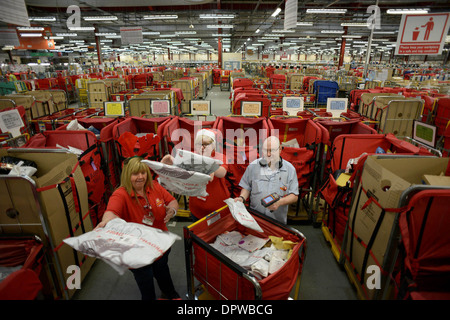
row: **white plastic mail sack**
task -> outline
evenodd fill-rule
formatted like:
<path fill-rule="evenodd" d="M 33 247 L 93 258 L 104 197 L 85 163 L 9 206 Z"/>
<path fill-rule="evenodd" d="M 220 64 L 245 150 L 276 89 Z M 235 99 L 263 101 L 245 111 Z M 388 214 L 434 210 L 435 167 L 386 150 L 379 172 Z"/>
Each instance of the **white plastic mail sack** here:
<path fill-rule="evenodd" d="M 242 225 L 253 230 L 260 232 L 264 232 L 260 226 L 258 224 L 253 217 L 247 210 L 244 203 L 237 201 L 235 202 L 233 198 L 229 198 L 225 200 L 224 201 L 228 206 L 231 213 L 234 219 Z"/>
<path fill-rule="evenodd" d="M 210 180 L 210 176 L 206 174 L 192 171 L 188 171 L 179 167 L 148 160 L 142 160 L 142 162 L 149 166 L 158 176 L 158 181 L 162 186 L 168 190 L 180 195 L 191 196 L 200 196 L 204 197 L 208 196 L 206 189 L 206 185 Z"/>
<path fill-rule="evenodd" d="M 237 231 L 226 232 L 217 236 L 214 242 L 209 245 L 214 248 L 234 262 L 252 273 L 256 278 L 261 279 L 278 271 L 285 263 L 289 258 L 289 250 L 283 249 L 277 249 L 279 243 L 283 242 L 282 238 L 275 237 L 261 238 L 251 235 L 245 236 Z M 269 241 L 272 242 L 270 246 L 267 245 Z M 276 245 L 272 241 L 280 242 Z"/>
<path fill-rule="evenodd" d="M 79 236 L 65 239 L 63 241 L 74 249 L 92 257 L 98 258 L 106 262 L 122 275 L 129 268 L 135 269 L 151 264 L 168 250 L 173 244 L 177 240 L 181 239 L 178 235 L 165 231 L 140 224 L 127 222 L 119 218 L 115 218 L 107 223 L 104 228 L 98 228 Z"/>
<path fill-rule="evenodd" d="M 186 150 L 182 150 L 178 149 L 175 157 L 173 161 L 173 165 L 188 171 L 192 171 L 206 174 L 210 174 L 216 171 L 223 163 L 222 161 L 208 157 L 203 156 Z"/>

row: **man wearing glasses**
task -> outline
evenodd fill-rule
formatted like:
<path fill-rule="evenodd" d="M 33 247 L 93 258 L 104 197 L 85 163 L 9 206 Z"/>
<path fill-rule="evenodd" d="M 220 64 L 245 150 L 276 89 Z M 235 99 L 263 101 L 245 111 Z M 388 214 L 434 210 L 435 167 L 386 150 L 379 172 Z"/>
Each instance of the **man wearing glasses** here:
<path fill-rule="evenodd" d="M 248 199 L 250 200 L 250 208 L 286 224 L 287 222 L 288 205 L 297 202 L 299 192 L 297 175 L 294 166 L 289 162 L 281 158 L 280 153 L 281 152 L 279 139 L 274 136 L 270 136 L 264 141 L 262 151 L 262 157 L 255 160 L 248 166 L 239 184 L 242 188 L 240 195 L 234 200 L 244 202 Z"/>

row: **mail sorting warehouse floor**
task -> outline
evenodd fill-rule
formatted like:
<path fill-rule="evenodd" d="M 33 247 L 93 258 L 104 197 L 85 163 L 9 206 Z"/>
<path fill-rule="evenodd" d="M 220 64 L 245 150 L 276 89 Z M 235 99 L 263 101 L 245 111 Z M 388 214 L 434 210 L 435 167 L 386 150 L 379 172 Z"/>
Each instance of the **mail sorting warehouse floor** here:
<path fill-rule="evenodd" d="M 296 224 L 291 226 L 303 233 L 307 240 L 307 253 L 301 276 L 299 295 L 299 300 L 357 300 L 357 295 L 345 272 L 339 266 L 331 251 L 330 246 L 326 241 L 320 228 L 315 228 L 311 225 Z M 140 300 L 140 293 L 131 271 L 120 275 L 103 261 L 97 259 L 92 268 L 77 291 L 71 299 L 76 300 Z M 169 264 L 172 277 L 175 286 L 182 299 L 186 299 L 187 287 L 185 263 L 184 244 L 182 240 L 174 243 L 169 256 Z M 230 108 L 229 91 L 222 91 L 216 86 L 209 91 L 206 99 L 211 100 L 211 113 L 217 116 L 225 116 L 230 114 Z M 168 224 L 169 230 L 183 238 L 183 227 L 193 223 L 183 219 L 176 219 Z M 155 280 L 156 295 L 161 295 Z"/>

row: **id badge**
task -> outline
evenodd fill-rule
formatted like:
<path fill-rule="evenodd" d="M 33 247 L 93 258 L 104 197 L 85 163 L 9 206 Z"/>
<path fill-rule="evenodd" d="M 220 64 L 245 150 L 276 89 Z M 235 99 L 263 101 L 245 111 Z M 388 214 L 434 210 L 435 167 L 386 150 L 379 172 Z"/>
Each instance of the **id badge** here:
<path fill-rule="evenodd" d="M 152 226 L 153 224 L 154 217 L 147 214 L 143 218 L 142 223 L 148 225 L 148 226 Z"/>

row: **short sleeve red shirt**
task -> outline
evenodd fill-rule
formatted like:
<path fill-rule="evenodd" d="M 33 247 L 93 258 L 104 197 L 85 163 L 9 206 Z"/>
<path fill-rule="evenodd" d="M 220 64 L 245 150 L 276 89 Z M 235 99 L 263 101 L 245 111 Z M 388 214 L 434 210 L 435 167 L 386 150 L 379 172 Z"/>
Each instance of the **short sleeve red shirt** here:
<path fill-rule="evenodd" d="M 209 182 L 206 186 L 206 191 L 209 195 L 205 198 L 201 197 L 189 197 L 189 208 L 191 212 L 196 218 L 200 219 L 211 213 L 216 210 L 226 205 L 224 201 L 230 197 L 230 192 L 227 186 L 225 177 L 221 178 L 214 177 L 213 181 Z M 223 162 L 223 166 L 228 172 L 228 167 L 226 163 L 225 155 L 221 153 L 215 152 L 214 159 L 217 159 Z"/>
<path fill-rule="evenodd" d="M 143 217 L 148 213 L 144 207 L 146 205 L 146 201 L 144 197 L 137 195 L 138 203 L 136 201 L 134 192 L 130 195 L 123 186 L 114 191 L 109 200 L 106 210 L 112 212 L 120 218 L 128 222 L 138 223 L 142 223 Z M 153 214 L 155 218 L 153 223 L 153 227 L 166 231 L 168 230 L 164 222 L 164 218 L 166 214 L 165 205 L 168 205 L 171 201 L 176 199 L 172 195 L 157 182 L 153 180 L 153 188 L 147 188 L 146 193 L 149 204 L 151 205 Z"/>

